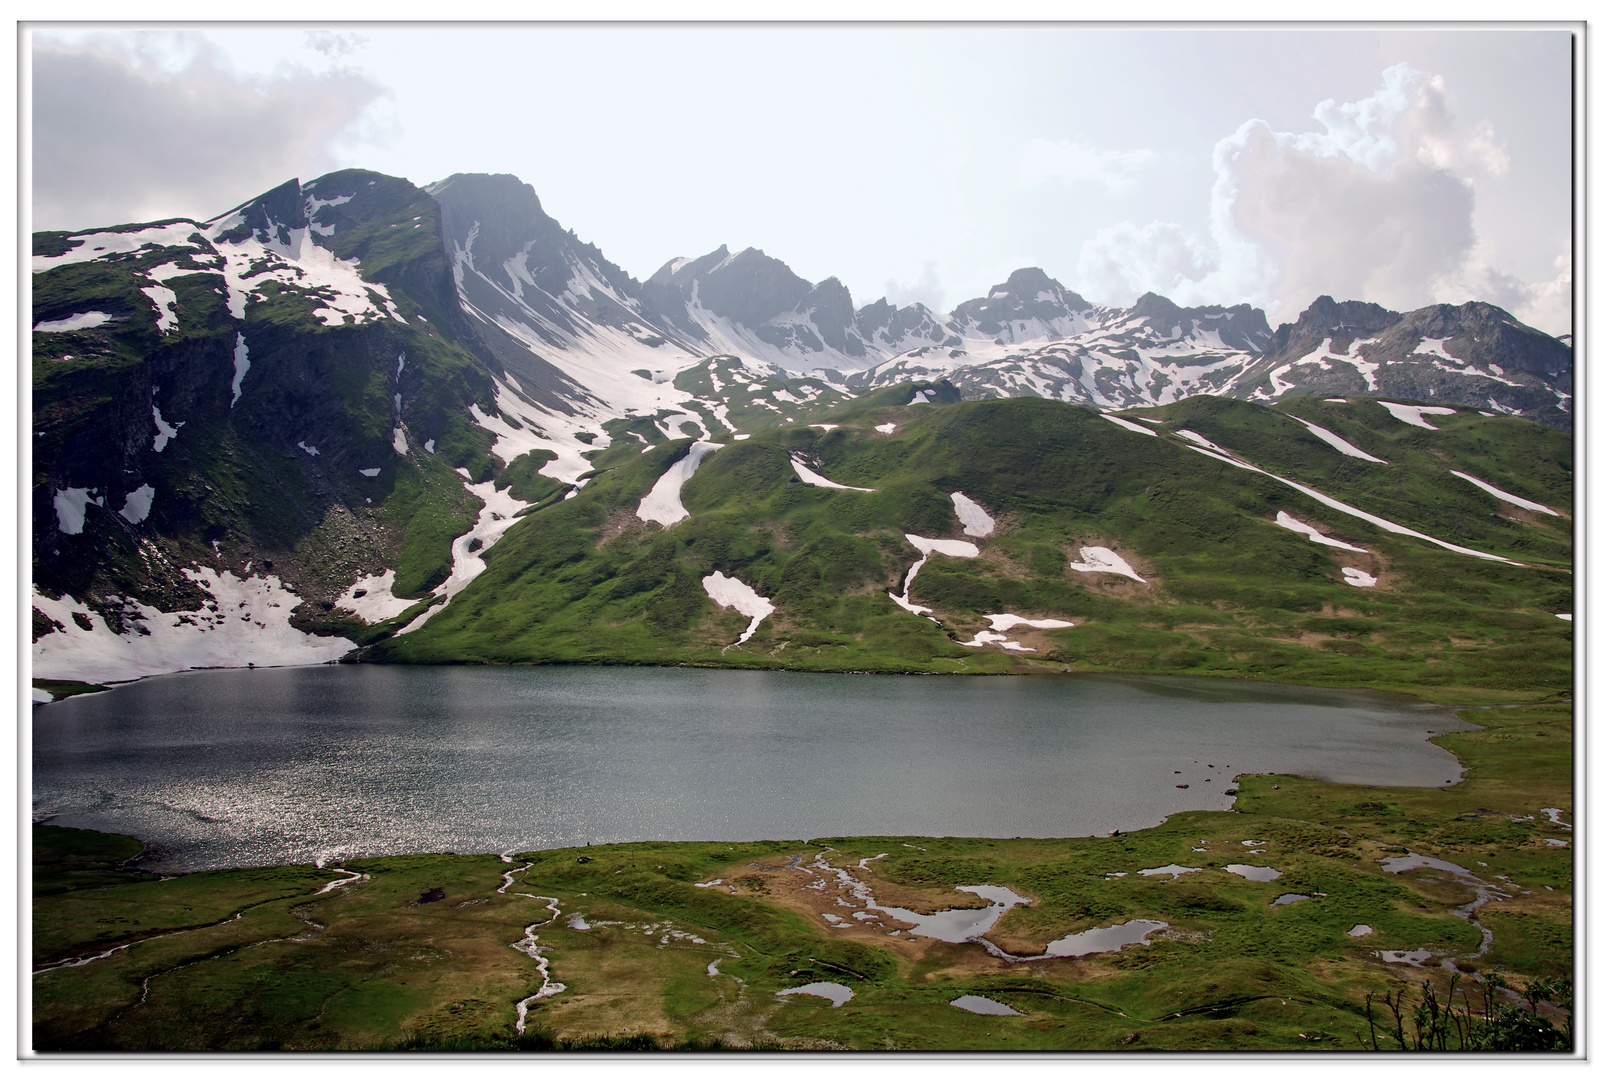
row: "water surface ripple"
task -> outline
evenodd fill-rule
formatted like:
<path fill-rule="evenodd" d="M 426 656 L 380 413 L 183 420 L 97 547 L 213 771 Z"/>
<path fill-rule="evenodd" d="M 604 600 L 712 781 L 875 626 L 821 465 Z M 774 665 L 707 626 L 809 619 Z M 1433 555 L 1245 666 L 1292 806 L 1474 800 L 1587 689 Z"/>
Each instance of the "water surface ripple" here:
<path fill-rule="evenodd" d="M 33 721 L 33 801 L 36 820 L 136 834 L 151 843 L 148 865 L 166 870 L 422 851 L 493 852 L 630 840 L 798 839 L 852 835 L 1072 836 L 1149 827 L 1177 810 L 1229 808 L 1226 786 L 1238 772 L 1292 773 L 1357 784 L 1439 786 L 1460 776 L 1455 757 L 1426 741 L 1428 731 L 1464 728 L 1450 712 L 1390 695 L 1178 677 L 906 677 L 687 669 L 399 667 L 361 665 L 197 672 L 157 678 L 36 708 Z"/>

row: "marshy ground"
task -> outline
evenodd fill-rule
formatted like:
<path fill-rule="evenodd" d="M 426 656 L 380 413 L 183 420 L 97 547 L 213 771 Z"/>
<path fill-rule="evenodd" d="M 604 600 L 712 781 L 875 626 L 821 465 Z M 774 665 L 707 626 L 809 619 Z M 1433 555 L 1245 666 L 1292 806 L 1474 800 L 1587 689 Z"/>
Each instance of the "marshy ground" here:
<path fill-rule="evenodd" d="M 642 843 L 500 855 L 442 854 L 347 860 L 337 866 L 220 870 L 162 878 L 139 869 L 137 840 L 43 825 L 34 827 L 33 1034 L 36 1051 L 712 1048 L 903 1050 L 1357 1050 L 1369 1038 L 1364 996 L 1404 987 L 1502 971 L 1512 981 L 1572 972 L 1572 730 L 1569 704 L 1460 709 L 1479 729 L 1437 737 L 1468 768 L 1463 782 L 1440 789 L 1360 787 L 1275 776 L 1242 776 L 1234 812 L 1185 812 L 1135 834 L 1068 839 L 844 838 L 748 843 Z M 923 916 L 961 907 L 983 915 L 990 902 L 957 886 L 998 885 L 1029 901 L 1000 912 L 980 940 L 942 941 L 887 909 Z M 1167 924 L 1119 950 L 1027 960 L 1068 935 L 1139 919 Z M 516 1005 L 545 987 L 538 957 L 561 990 L 530 1001 L 526 1032 L 516 1035 Z M 1008 1006 L 1021 1015 L 979 1015 L 950 1003 L 967 994 Z M 832 983 L 854 992 L 842 1005 L 813 994 L 778 994 L 813 983 Z M 1229 865 L 1278 869 L 1278 879 L 1254 881 Z M 1390 873 L 1409 854 L 1458 868 L 1416 865 Z M 1402 952 L 1425 957 L 1418 966 L 1383 959 Z M 1161 866 L 1194 870 L 1143 876 Z"/>

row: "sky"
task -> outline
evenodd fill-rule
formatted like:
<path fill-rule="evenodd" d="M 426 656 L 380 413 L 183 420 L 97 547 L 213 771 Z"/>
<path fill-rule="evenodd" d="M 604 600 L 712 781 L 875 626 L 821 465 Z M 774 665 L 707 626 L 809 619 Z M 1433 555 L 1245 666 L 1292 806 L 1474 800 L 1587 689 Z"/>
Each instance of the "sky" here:
<path fill-rule="evenodd" d="M 756 246 L 814 282 L 837 276 L 861 305 L 883 296 L 947 311 L 1027 266 L 1038 266 L 1092 302 L 1127 305 L 1149 290 L 1187 305 L 1253 303 L 1275 323 L 1293 320 L 1318 295 L 1371 301 L 1401 311 L 1436 302 L 1492 301 L 1551 334 L 1571 331 L 1572 39 L 1567 29 L 1330 29 L 978 27 L 402 27 L 354 24 L 343 27 L 32 31 L 31 57 L 33 228 L 78 229 L 172 216 L 211 217 L 289 179 L 357 165 L 425 184 L 457 172 L 510 172 L 532 185 L 548 213 L 640 280 L 671 258 Z"/>

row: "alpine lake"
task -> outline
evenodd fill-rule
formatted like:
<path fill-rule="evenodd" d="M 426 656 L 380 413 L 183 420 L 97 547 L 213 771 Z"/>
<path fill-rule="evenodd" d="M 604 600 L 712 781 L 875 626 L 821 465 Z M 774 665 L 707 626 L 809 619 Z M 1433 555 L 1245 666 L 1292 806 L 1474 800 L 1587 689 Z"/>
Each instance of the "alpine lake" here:
<path fill-rule="evenodd" d="M 1381 693 L 1169 676 L 888 676 L 634 667 L 342 666 L 196 672 L 150 679 L 34 709 L 34 1045 L 38 1051 L 847 1049 L 864 1050 L 1356 1049 L 1384 1039 L 1382 994 L 1435 981 L 1434 992 L 1506 970 L 1532 979 L 1571 972 L 1571 706 L 1508 700 L 1462 710 Z"/>

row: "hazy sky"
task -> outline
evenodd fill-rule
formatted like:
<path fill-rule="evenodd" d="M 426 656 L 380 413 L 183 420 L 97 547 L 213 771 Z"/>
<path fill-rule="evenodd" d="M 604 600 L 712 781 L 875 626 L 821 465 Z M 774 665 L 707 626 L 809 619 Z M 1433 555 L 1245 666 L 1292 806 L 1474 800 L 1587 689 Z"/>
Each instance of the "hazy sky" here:
<path fill-rule="evenodd" d="M 212 29 L 198 32 L 34 33 L 32 49 L 34 228 L 80 228 L 167 216 L 209 217 L 289 178 L 359 165 L 426 183 L 460 171 L 510 172 L 533 184 L 546 211 L 641 280 L 672 257 L 757 246 L 813 281 L 837 275 L 862 304 L 883 295 L 945 310 L 1032 264 L 1094 301 L 1127 304 L 1149 289 L 1186 304 L 1252 302 L 1288 322 L 1319 293 L 1406 309 L 1436 301 L 1488 300 L 1553 333 L 1569 331 L 1571 211 L 1571 36 L 1566 30 L 1126 30 L 1019 28 L 351 28 L 346 30 Z"/>

